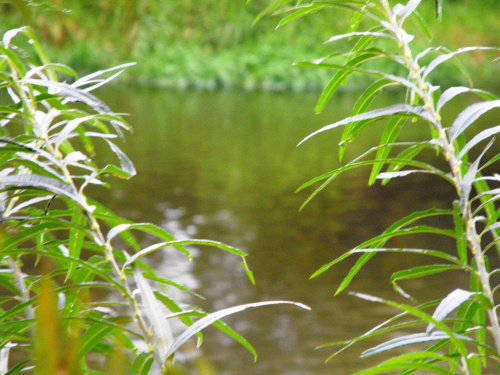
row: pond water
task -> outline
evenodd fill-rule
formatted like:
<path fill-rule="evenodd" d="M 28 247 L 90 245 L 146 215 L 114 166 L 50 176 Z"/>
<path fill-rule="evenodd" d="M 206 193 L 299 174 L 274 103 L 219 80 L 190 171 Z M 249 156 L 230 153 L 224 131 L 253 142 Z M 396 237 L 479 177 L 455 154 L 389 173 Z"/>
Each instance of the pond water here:
<path fill-rule="evenodd" d="M 196 256 L 193 263 L 169 251 L 150 259 L 161 274 L 195 289 L 205 300 L 185 295 L 179 295 L 186 303 L 196 304 L 209 312 L 239 304 L 279 299 L 301 302 L 313 308 L 310 312 L 288 305 L 251 309 L 224 320 L 247 339 L 259 353 L 255 364 L 252 355 L 238 344 L 211 327 L 206 330 L 203 344 L 198 354 L 188 346 L 178 358 L 192 374 L 348 374 L 380 361 L 381 357 L 358 359 L 361 351 L 379 342 L 376 338 L 353 347 L 325 364 L 325 360 L 335 351 L 335 347 L 315 349 L 321 345 L 351 338 L 368 330 L 396 312 L 384 306 L 361 301 L 345 292 L 334 298 L 335 290 L 354 262 L 354 258 L 337 265 L 316 279 L 309 280 L 310 275 L 321 266 L 372 236 L 379 234 L 395 221 L 416 210 L 449 206 L 454 190 L 436 178 L 418 174 L 381 186 L 367 187 L 368 169 L 350 171 L 335 180 L 299 213 L 299 207 L 312 191 L 293 192 L 304 182 L 339 165 L 337 143 L 342 130 L 321 134 L 297 148 L 296 144 L 312 131 L 348 115 L 354 103 L 352 95 L 339 95 L 320 116 L 312 113 L 318 94 L 218 92 L 178 92 L 126 87 L 113 87 L 98 93 L 115 111 L 129 113 L 134 132 L 122 147 L 135 163 L 138 174 L 129 182 L 114 181 L 113 191 L 98 191 L 98 197 L 119 214 L 134 220 L 152 222 L 162 226 L 179 238 L 200 238 L 220 241 L 237 247 L 249 253 L 248 262 L 255 275 L 256 286 L 250 284 L 241 266 L 239 258 L 212 248 L 192 249 Z M 374 258 L 348 289 L 405 302 L 390 286 L 390 272 L 424 261 L 400 255 Z M 438 277 L 401 284 L 422 303 L 467 284 L 466 276 L 458 273 L 448 273 Z M 349 160 L 378 141 L 380 128 L 375 125 L 348 149 L 344 160 Z M 453 242 L 437 237 L 411 237 L 412 247 L 453 248 Z M 411 122 L 401 137 L 426 137 L 428 128 Z M 380 103 L 394 100 L 390 94 L 380 99 Z M 408 239 L 392 243 L 399 247 Z M 437 223 L 446 226 L 452 223 Z"/>

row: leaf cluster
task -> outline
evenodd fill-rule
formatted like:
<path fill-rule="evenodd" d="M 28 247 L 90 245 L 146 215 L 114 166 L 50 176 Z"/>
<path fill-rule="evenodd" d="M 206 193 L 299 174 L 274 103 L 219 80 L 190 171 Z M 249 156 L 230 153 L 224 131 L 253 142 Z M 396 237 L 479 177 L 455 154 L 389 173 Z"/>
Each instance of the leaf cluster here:
<path fill-rule="evenodd" d="M 193 306 L 183 306 L 171 298 L 171 288 L 198 296 L 194 291 L 169 279 L 166 275 L 159 275 L 143 261 L 149 254 L 172 247 L 186 256 L 186 261 L 193 260 L 188 246 L 214 247 L 240 257 L 249 279 L 253 282 L 253 276 L 246 263 L 246 253 L 233 247 L 211 240 L 177 240 L 163 228 L 150 223 L 134 223 L 115 214 L 101 203 L 91 199 L 88 193 L 90 186 L 109 187 L 108 176 L 128 179 L 136 173 L 132 162 L 116 143 L 131 129 L 125 121 L 91 92 L 117 77 L 129 64 L 93 73 L 81 78 L 69 67 L 50 62 L 31 28 L 24 27 L 6 32 L 0 44 L 0 88 L 3 94 L 0 115 L 0 365 L 3 373 L 13 374 L 33 369 L 40 374 L 99 372 L 108 364 L 117 373 L 147 374 L 151 372 L 169 373 L 175 352 L 190 338 L 196 336 L 200 345 L 202 340 L 201 330 L 212 324 L 256 355 L 254 348 L 242 337 L 218 319 L 250 307 L 290 302 L 272 301 L 243 305 L 208 314 Z M 116 163 L 101 165 L 96 154 L 99 144 L 109 147 L 116 157 Z M 138 231 L 152 238 L 153 245 L 143 247 L 136 237 Z M 171 323 L 175 318 L 185 326 L 181 335 L 174 334 Z M 123 365 L 129 363 L 130 371 Z"/>
<path fill-rule="evenodd" d="M 456 193 L 455 203 L 448 210 L 430 209 L 413 213 L 398 221 L 381 234 L 364 242 L 316 271 L 311 277 L 318 276 L 346 258 L 358 255 L 358 259 L 338 288 L 337 294 L 346 289 L 365 264 L 378 254 L 421 254 L 435 261 L 423 266 L 415 266 L 393 273 L 390 279 L 397 293 L 411 300 L 407 305 L 357 293 L 353 295 L 371 302 L 385 304 L 402 312 L 363 335 L 339 344 L 344 346 L 336 354 L 358 342 L 378 335 L 399 332 L 397 336 L 363 352 L 362 357 L 403 348 L 407 353 L 392 358 L 359 374 L 389 373 L 398 370 L 401 375 L 420 371 L 443 374 L 479 374 L 493 364 L 497 366 L 500 359 L 500 331 L 495 294 L 499 287 L 493 276 L 498 270 L 491 270 L 488 264 L 497 263 L 499 251 L 500 176 L 492 171 L 500 156 L 493 150 L 494 138 L 500 131 L 498 125 L 474 132 L 474 124 L 483 114 L 500 107 L 500 102 L 494 94 L 470 87 L 443 87 L 433 84 L 432 77 L 438 67 L 451 62 L 469 78 L 456 56 L 473 51 L 495 51 L 493 47 L 466 47 L 453 51 L 441 46 L 416 50 L 412 43 L 416 37 L 408 32 L 409 22 L 418 27 L 423 35 L 430 36 L 425 21 L 418 11 L 421 0 L 392 4 L 387 0 L 359 1 L 302 1 L 282 0 L 272 2 L 261 14 L 259 18 L 269 13 L 282 14 L 279 26 L 324 9 L 350 10 L 353 15 L 348 33 L 333 36 L 324 43 L 335 45 L 338 40 L 350 41 L 351 46 L 348 50 L 332 47 L 332 53 L 317 60 L 298 62 L 299 66 L 331 70 L 333 75 L 320 97 L 315 111 L 322 111 L 335 93 L 353 75 L 363 75 L 370 84 L 359 97 L 349 117 L 325 126 L 306 137 L 301 143 L 326 131 L 339 127 L 344 127 L 339 146 L 339 158 L 344 158 L 345 148 L 375 122 L 383 122 L 383 130 L 378 144 L 342 166 L 319 176 L 302 185 L 298 190 L 319 184 L 302 207 L 344 171 L 360 167 L 370 167 L 369 185 L 379 181 L 385 184 L 394 179 L 417 173 L 429 174 L 450 184 Z M 460 271 L 470 279 L 470 290 L 457 289 L 437 300 L 417 305 L 412 304 L 413 298 L 399 284 L 405 280 L 423 278 L 450 271 Z M 415 234 L 445 236 L 455 240 L 456 247 L 453 251 L 389 246 L 393 238 Z M 446 113 L 446 104 L 463 94 L 475 95 L 475 102 L 464 108 L 456 117 Z M 379 94 L 390 89 L 405 93 L 401 102 L 382 108 L 373 107 Z M 398 140 L 402 129 L 409 126 L 428 127 L 428 138 L 402 142 Z M 454 228 L 428 225 L 429 219 L 438 215 L 448 217 Z M 442 3 L 437 1 L 437 16 L 441 15 Z M 469 161 L 471 153 L 479 156 Z M 380 67 L 397 67 L 388 71 Z M 410 326 L 412 334 L 404 333 Z"/>

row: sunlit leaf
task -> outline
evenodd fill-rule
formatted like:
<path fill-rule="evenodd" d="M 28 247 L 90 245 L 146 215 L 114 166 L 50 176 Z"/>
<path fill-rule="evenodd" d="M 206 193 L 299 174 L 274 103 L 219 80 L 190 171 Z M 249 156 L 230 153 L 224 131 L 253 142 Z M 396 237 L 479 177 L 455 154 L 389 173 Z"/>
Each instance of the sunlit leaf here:
<path fill-rule="evenodd" d="M 472 148 L 482 141 L 491 137 L 496 134 L 500 133 L 500 125 L 485 130 L 481 132 L 472 138 L 462 149 L 457 157 L 459 159 L 460 159 Z"/>
<path fill-rule="evenodd" d="M 485 153 L 491 146 L 493 143 L 493 139 L 485 148 L 481 154 L 469 168 L 466 174 L 463 178 L 462 183 L 460 187 L 461 191 L 460 200 L 460 208 L 463 210 L 468 202 L 470 193 L 475 179 L 478 171 L 480 161 L 482 157 Z"/>
<path fill-rule="evenodd" d="M 486 99 L 492 100 L 497 99 L 497 96 L 488 92 L 483 90 L 466 87 L 451 87 L 442 93 L 436 105 L 436 110 L 440 110 L 443 106 L 458 95 L 464 93 L 470 92 L 475 93 Z"/>
<path fill-rule="evenodd" d="M 5 187 L 10 186 L 35 188 L 48 191 L 58 195 L 62 195 L 67 197 L 84 207 L 87 207 L 86 203 L 71 186 L 65 184 L 60 181 L 55 179 L 37 175 L 9 175 L 0 177 L 0 185 Z"/>
<path fill-rule="evenodd" d="M 449 131 L 450 141 L 453 141 L 461 134 L 476 120 L 483 114 L 495 108 L 500 107 L 500 100 L 489 101 L 476 103 L 469 106 L 458 115 L 452 124 Z"/>
<path fill-rule="evenodd" d="M 433 315 L 433 319 L 440 321 L 447 317 L 449 313 L 459 307 L 463 303 L 473 296 L 474 294 L 473 292 L 462 290 L 464 289 L 456 289 L 444 298 L 436 309 Z M 426 333 L 430 333 L 434 327 L 434 324 L 429 324 L 426 330 Z"/>
<path fill-rule="evenodd" d="M 291 304 L 310 311 L 309 307 L 300 303 L 287 301 L 266 301 L 264 302 L 260 302 L 241 305 L 221 310 L 210 314 L 199 320 L 183 332 L 175 341 L 169 350 L 167 357 L 176 352 L 178 348 L 182 345 L 191 337 L 214 322 L 221 319 L 226 316 L 251 308 L 277 304 Z"/>
<path fill-rule="evenodd" d="M 140 251 L 132 256 L 124 263 L 123 268 L 124 268 L 133 263 L 138 259 L 153 252 L 158 250 L 169 246 L 182 245 L 195 245 L 199 246 L 203 245 L 206 246 L 217 247 L 221 249 L 232 253 L 241 256 L 246 256 L 247 254 L 233 247 L 224 244 L 219 242 L 207 240 L 195 240 L 176 240 L 152 245 Z"/>
<path fill-rule="evenodd" d="M 141 298 L 142 306 L 143 304 L 142 312 L 147 318 L 150 325 L 153 335 L 152 339 L 154 343 L 154 349 L 159 355 L 163 365 L 169 356 L 176 351 L 170 351 L 174 342 L 170 324 L 166 319 L 167 314 L 165 309 L 155 296 L 153 290 L 149 284 L 139 271 L 135 268 L 134 272 L 134 276 Z"/>
<path fill-rule="evenodd" d="M 430 122 L 434 122 L 435 121 L 423 107 L 417 106 L 412 106 L 405 104 L 396 104 L 383 108 L 374 110 L 350 117 L 348 117 L 342 120 L 326 126 L 312 133 L 303 139 L 299 144 L 299 145 L 316 135 L 325 131 L 347 124 L 351 122 L 367 120 L 379 120 L 379 119 L 396 115 L 412 116 L 418 116 Z"/>
<path fill-rule="evenodd" d="M 464 47 L 466 48 L 461 48 L 449 53 L 441 55 L 436 58 L 430 63 L 427 66 L 424 70 L 423 75 L 423 79 L 434 70 L 437 66 L 459 54 L 472 51 L 481 50 L 494 50 L 498 48 L 490 47 Z"/>
<path fill-rule="evenodd" d="M 130 176 L 133 176 L 137 173 L 133 164 L 126 154 L 114 143 L 106 139 L 111 149 L 117 156 L 119 160 L 121 167 L 122 170 Z"/>

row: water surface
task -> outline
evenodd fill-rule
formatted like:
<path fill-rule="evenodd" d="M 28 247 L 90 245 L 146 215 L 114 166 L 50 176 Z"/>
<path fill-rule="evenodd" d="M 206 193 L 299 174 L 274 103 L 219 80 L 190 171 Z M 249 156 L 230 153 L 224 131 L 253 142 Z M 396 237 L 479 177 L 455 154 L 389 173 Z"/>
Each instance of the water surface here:
<path fill-rule="evenodd" d="M 179 357 L 194 374 L 203 374 L 201 368 L 214 370 L 210 374 L 348 374 L 369 364 L 379 362 L 381 358 L 358 359 L 361 351 L 380 342 L 375 339 L 358 345 L 325 364 L 334 348 L 314 349 L 320 345 L 350 338 L 365 332 L 396 312 L 384 306 L 361 301 L 345 292 L 334 298 L 335 290 L 354 262 L 354 258 L 337 265 L 318 278 L 309 281 L 310 275 L 321 266 L 372 236 L 379 234 L 394 222 L 413 211 L 437 207 L 449 207 L 454 190 L 434 177 L 416 174 L 382 187 L 367 187 L 368 169 L 354 170 L 340 176 L 299 212 L 299 207 L 313 190 L 294 192 L 305 181 L 339 166 L 337 145 L 341 129 L 321 134 L 297 148 L 296 144 L 312 131 L 348 115 L 356 99 L 350 95 L 338 96 L 321 116 L 312 114 L 317 94 L 284 94 L 229 92 L 177 92 L 125 87 L 116 87 L 100 93 L 115 111 L 129 113 L 134 132 L 122 147 L 135 163 L 138 173 L 131 181 L 115 183 L 112 192 L 100 192 L 100 198 L 119 214 L 134 220 L 153 222 L 166 228 L 179 238 L 200 238 L 216 240 L 235 246 L 249 253 L 248 262 L 255 275 L 256 285 L 251 285 L 239 263 L 240 259 L 212 248 L 194 249 L 195 261 L 189 264 L 184 257 L 167 251 L 150 259 L 162 276 L 170 277 L 193 288 L 208 300 L 179 295 L 186 303 L 196 304 L 209 312 L 239 304 L 277 299 L 303 302 L 313 309 L 309 312 L 290 306 L 275 306 L 249 310 L 224 320 L 253 344 L 259 355 L 257 363 L 245 349 L 212 328 L 207 329 L 199 357 L 192 359 L 192 348 Z M 390 272 L 425 262 L 401 254 L 374 258 L 348 289 L 406 302 L 391 289 Z M 462 274 L 449 273 L 432 279 L 407 282 L 402 285 L 421 302 L 443 296 L 458 286 L 465 286 L 467 282 Z M 349 160 L 378 141 L 380 125 L 374 125 L 346 153 L 345 160 Z M 453 249 L 453 242 L 439 237 L 411 237 L 411 247 Z M 401 138 L 413 137 L 426 138 L 428 129 L 418 123 L 408 125 Z M 398 93 L 380 99 L 380 104 L 395 100 Z M 402 247 L 406 240 L 398 239 L 391 244 Z M 442 220 L 435 225 L 449 226 L 450 222 Z M 150 239 L 143 238 L 145 247 Z"/>

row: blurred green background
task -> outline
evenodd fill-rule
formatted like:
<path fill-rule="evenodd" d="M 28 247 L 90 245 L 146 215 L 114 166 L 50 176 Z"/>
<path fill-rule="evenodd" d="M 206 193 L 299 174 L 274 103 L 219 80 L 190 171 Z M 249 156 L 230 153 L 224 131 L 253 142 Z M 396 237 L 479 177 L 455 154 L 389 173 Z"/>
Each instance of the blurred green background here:
<path fill-rule="evenodd" d="M 342 42 L 323 45 L 325 40 L 337 33 L 347 32 L 350 15 L 337 10 L 321 11 L 275 30 L 281 15 L 266 17 L 252 27 L 255 18 L 271 0 L 254 0 L 247 4 L 245 0 L 103 0 L 99 1 L 75 0 L 13 0 L 0 5 L 2 20 L 0 27 L 3 31 L 29 23 L 42 35 L 49 49 L 53 60 L 68 64 L 82 73 L 86 73 L 133 60 L 139 64 L 128 72 L 127 79 L 137 83 L 165 87 L 213 89 L 223 87 L 237 87 L 246 89 L 281 90 L 315 90 L 323 87 L 331 73 L 323 70 L 292 68 L 291 64 L 298 60 L 319 58 L 343 47 Z M 435 37 L 431 42 L 424 38 L 417 38 L 418 48 L 426 48 L 429 44 L 446 46 L 452 49 L 469 45 L 500 46 L 499 0 L 444 0 L 443 21 L 435 20 L 435 0 L 424 0 L 421 11 Z M 473 71 L 473 76 L 481 81 L 494 83 L 500 71 L 500 61 L 490 64 L 494 57 L 489 53 L 477 51 L 462 57 L 462 61 Z M 452 69 L 440 73 L 442 80 L 460 81 L 460 74 Z M 415 27 L 415 33 L 422 33 Z"/>

